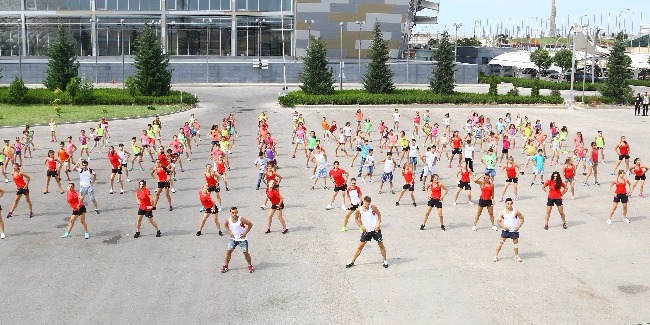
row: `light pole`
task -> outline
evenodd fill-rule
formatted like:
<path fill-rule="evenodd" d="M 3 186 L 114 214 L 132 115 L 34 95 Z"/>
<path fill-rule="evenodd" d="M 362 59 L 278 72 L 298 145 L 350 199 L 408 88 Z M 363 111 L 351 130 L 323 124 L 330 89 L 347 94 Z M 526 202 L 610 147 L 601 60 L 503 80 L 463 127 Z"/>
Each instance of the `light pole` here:
<path fill-rule="evenodd" d="M 458 32 L 461 27 L 462 27 L 462 23 L 454 23 L 453 26 L 455 27 L 456 31 L 455 43 L 454 52 L 454 62 L 457 62 L 457 52 L 458 36 Z"/>
<path fill-rule="evenodd" d="M 342 22 L 339 23 L 340 27 L 340 72 L 339 76 L 340 90 L 342 90 L 343 72 L 343 27 L 344 23 Z"/>
<path fill-rule="evenodd" d="M 623 32 L 627 31 L 626 30 L 626 25 L 625 27 L 626 19 L 626 15 L 628 11 L 631 11 L 631 9 L 627 8 L 629 9 L 625 9 L 619 12 L 617 16 L 617 29 L 619 26 L 618 21 L 622 14 L 623 16 Z"/>
<path fill-rule="evenodd" d="M 311 33 L 311 26 L 314 22 L 314 20 L 306 20 L 304 21 L 307 25 L 308 23 L 308 43 L 307 47 L 309 47 L 310 43 Z"/>
<path fill-rule="evenodd" d="M 203 19 L 203 22 L 207 22 L 207 28 L 206 33 L 207 31 L 206 44 L 206 83 L 209 83 L 209 59 L 210 39 L 210 26 L 212 22 L 212 21 L 211 17 L 210 19 Z"/>
<path fill-rule="evenodd" d="M 93 33 L 91 38 L 93 43 L 93 54 L 95 57 L 95 82 L 97 85 L 98 81 L 98 57 L 97 36 L 97 25 L 98 19 L 95 19 L 91 18 L 90 20 L 91 24 L 92 32 Z"/>
<path fill-rule="evenodd" d="M 126 88 L 125 87 L 125 61 L 124 52 L 123 35 L 124 19 L 120 19 L 120 43 L 121 49 L 122 69 L 122 89 Z"/>
<path fill-rule="evenodd" d="M 258 38 L 258 56 L 261 56 L 261 45 L 262 43 L 261 38 L 261 34 L 262 24 L 265 23 L 265 19 L 255 19 L 259 29 Z"/>
<path fill-rule="evenodd" d="M 358 70 L 359 80 L 361 80 L 361 37 L 362 25 L 366 24 L 365 23 L 365 21 L 358 21 L 354 22 L 359 26 L 359 38 L 358 57 Z"/>
<path fill-rule="evenodd" d="M 17 23 L 18 25 L 18 44 L 19 64 L 19 73 L 21 81 L 23 79 L 22 72 L 22 38 L 21 36 L 23 28 L 22 27 L 22 19 L 18 19 Z"/>

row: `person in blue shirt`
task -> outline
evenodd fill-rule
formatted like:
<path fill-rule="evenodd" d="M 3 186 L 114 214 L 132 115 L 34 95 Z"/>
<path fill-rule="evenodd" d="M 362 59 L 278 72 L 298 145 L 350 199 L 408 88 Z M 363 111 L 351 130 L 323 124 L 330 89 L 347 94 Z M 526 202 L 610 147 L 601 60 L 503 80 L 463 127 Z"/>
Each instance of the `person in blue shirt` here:
<path fill-rule="evenodd" d="M 544 165 L 546 157 L 544 156 L 543 151 L 542 149 L 538 149 L 538 151 L 537 155 L 533 156 L 532 160 L 535 162 L 534 173 L 534 177 L 531 183 L 531 186 L 533 186 L 536 179 L 539 174 L 541 182 L 542 185 L 544 182 Z"/>
<path fill-rule="evenodd" d="M 366 158 L 369 154 L 370 150 L 370 147 L 368 143 L 368 139 L 364 139 L 364 143 L 360 146 L 361 150 L 361 159 L 359 171 L 358 173 L 358 177 L 361 177 L 362 172 L 365 164 Z"/>

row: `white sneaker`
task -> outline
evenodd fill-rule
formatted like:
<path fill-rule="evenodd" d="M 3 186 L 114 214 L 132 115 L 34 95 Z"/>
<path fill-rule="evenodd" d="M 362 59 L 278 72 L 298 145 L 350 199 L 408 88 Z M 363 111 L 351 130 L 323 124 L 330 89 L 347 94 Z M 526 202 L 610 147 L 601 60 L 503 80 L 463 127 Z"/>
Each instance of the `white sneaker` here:
<path fill-rule="evenodd" d="M 362 181 L 365 185 L 366 182 L 365 179 L 362 179 Z"/>
<path fill-rule="evenodd" d="M 626 175 L 630 175 L 630 171 L 628 170 L 626 173 Z"/>
<path fill-rule="evenodd" d="M 172 188 L 170 190 L 172 193 L 176 193 L 176 190 L 173 188 Z"/>
<path fill-rule="evenodd" d="M 7 179 L 5 179 L 5 183 L 8 183 L 10 181 Z"/>
<path fill-rule="evenodd" d="M 472 201 L 469 201 L 469 203 L 472 207 L 473 206 L 476 204 Z"/>
<path fill-rule="evenodd" d="M 346 210 L 347 208 L 343 203 L 341 207 L 342 210 Z"/>
<path fill-rule="evenodd" d="M 265 209 L 265 205 L 260 205 L 260 209 L 264 210 Z"/>
<path fill-rule="evenodd" d="M 608 225 L 611 225 L 612 224 L 612 220 L 610 219 L 608 219 L 607 222 Z"/>
<path fill-rule="evenodd" d="M 326 207 L 326 210 L 328 210 L 332 209 L 331 203 L 330 205 L 329 203 Z"/>
<path fill-rule="evenodd" d="M 495 231 L 498 231 L 498 229 L 496 225 L 493 225 L 491 229 Z"/>
<path fill-rule="evenodd" d="M 611 175 L 614 175 L 615 171 L 611 171 Z"/>
<path fill-rule="evenodd" d="M 218 212 L 222 212 L 223 208 L 222 210 L 222 207 L 218 207 Z"/>
<path fill-rule="evenodd" d="M 130 178 L 127 178 L 127 182 L 131 182 Z"/>
<path fill-rule="evenodd" d="M 477 231 L 477 226 L 473 226 L 472 229 L 473 231 Z"/>
<path fill-rule="evenodd" d="M 0 239 L 5 239 L 5 234 L 4 233 L 0 233 Z"/>
<path fill-rule="evenodd" d="M 452 204 L 454 206 L 458 205 L 456 204 L 458 203 L 454 201 Z"/>
<path fill-rule="evenodd" d="M 374 182 L 371 178 L 369 181 L 370 183 L 374 183 Z"/>
<path fill-rule="evenodd" d="M 120 194 L 124 194 L 124 190 L 120 190 Z"/>
<path fill-rule="evenodd" d="M 630 220 L 628 218 L 624 218 L 623 221 L 623 222 L 628 223 L 630 223 Z"/>

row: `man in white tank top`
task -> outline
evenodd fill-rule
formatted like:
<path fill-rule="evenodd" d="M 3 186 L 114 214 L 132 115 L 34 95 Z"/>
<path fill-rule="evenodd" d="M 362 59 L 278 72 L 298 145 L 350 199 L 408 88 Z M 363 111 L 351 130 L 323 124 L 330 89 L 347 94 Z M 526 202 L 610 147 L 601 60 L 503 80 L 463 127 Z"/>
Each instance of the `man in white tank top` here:
<path fill-rule="evenodd" d="M 361 205 L 355 212 L 355 220 L 362 232 L 359 244 L 353 255 L 352 259 L 346 264 L 346 268 L 353 267 L 355 261 L 361 253 L 366 243 L 374 239 L 378 244 L 383 260 L 383 267 L 387 269 L 388 265 L 386 254 L 386 250 L 384 245 L 380 226 L 381 222 L 381 214 L 375 205 L 371 205 L 371 199 L 369 196 L 365 196 Z"/>
<path fill-rule="evenodd" d="M 230 211 L 231 215 L 225 222 L 225 227 L 230 236 L 227 252 L 225 258 L 225 262 L 220 271 L 225 274 L 229 270 L 228 266 L 231 258 L 232 253 L 237 246 L 241 246 L 245 258 L 248 264 L 248 269 L 251 274 L 255 271 L 252 265 L 251 257 L 248 251 L 248 244 L 247 235 L 252 228 L 253 224 L 248 220 L 238 215 L 238 211 L 236 207 L 231 207 Z"/>
<path fill-rule="evenodd" d="M 513 201 L 510 197 L 505 200 L 506 207 L 499 215 L 497 222 L 502 229 L 501 238 L 496 248 L 496 252 L 493 261 L 497 262 L 499 259 L 498 255 L 505 241 L 509 238 L 513 239 L 514 249 L 514 259 L 519 262 L 523 262 L 522 261 L 518 254 L 519 250 L 518 248 L 519 230 L 524 222 L 524 216 L 517 210 L 513 209 Z"/>

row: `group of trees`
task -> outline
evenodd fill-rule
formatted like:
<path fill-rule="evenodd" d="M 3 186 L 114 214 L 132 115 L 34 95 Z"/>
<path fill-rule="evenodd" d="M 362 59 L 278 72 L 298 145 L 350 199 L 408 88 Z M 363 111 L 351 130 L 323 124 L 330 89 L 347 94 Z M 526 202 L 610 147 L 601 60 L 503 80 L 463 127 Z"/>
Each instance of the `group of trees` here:
<path fill-rule="evenodd" d="M 389 53 L 388 42 L 383 37 L 379 22 L 375 21 L 373 31 L 373 38 L 368 51 L 369 62 L 367 71 L 362 80 L 364 88 L 367 92 L 375 94 L 384 93 L 391 93 L 396 89 L 393 82 L 394 72 L 388 67 Z M 326 47 L 321 38 L 317 38 L 312 35 L 304 62 L 304 68 L 302 74 L 303 83 L 300 87 L 306 94 L 330 94 L 334 92 L 334 82 L 332 70 L 327 68 Z M 433 76 L 430 80 L 430 88 L 434 93 L 447 94 L 453 93 L 455 80 L 454 76 L 455 62 L 452 44 L 449 41 L 449 36 L 446 31 L 442 36 L 436 55 L 437 64 L 433 69 Z"/>
<path fill-rule="evenodd" d="M 150 26 L 146 25 L 144 29 L 136 40 L 136 53 L 134 58 L 135 74 L 129 78 L 129 93 L 149 96 L 160 96 L 167 95 L 171 88 L 171 71 L 169 67 L 169 56 L 163 52 L 158 38 Z M 75 40 L 71 37 L 63 26 L 59 26 L 56 37 L 48 50 L 48 62 L 45 79 L 43 83 L 47 89 L 54 91 L 58 89 L 66 92 L 73 100 L 78 99 L 83 102 L 87 102 L 92 96 L 93 84 L 88 78 L 79 78 L 78 74 L 79 64 L 77 60 Z M 16 95 L 15 103 L 20 103 L 27 90 L 22 80 L 16 77 L 10 88 Z"/>

